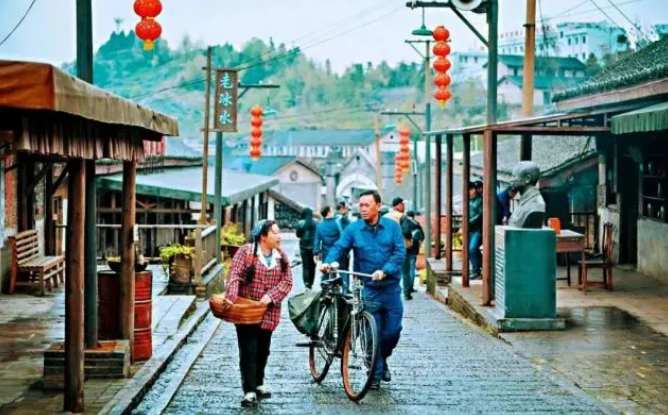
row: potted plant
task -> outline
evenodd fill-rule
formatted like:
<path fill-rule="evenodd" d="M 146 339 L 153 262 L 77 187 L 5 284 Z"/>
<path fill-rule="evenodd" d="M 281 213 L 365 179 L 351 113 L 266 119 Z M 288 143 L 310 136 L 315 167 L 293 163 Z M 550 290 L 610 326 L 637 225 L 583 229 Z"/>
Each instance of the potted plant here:
<path fill-rule="evenodd" d="M 225 257 L 231 258 L 235 255 L 238 250 L 244 243 L 246 239 L 244 234 L 240 230 L 237 224 L 233 223 L 227 223 L 221 230 L 221 245 L 225 254 Z"/>
<path fill-rule="evenodd" d="M 139 272 L 144 271 L 147 267 L 149 263 L 136 247 L 135 260 L 135 272 Z M 105 258 L 107 263 L 111 270 L 119 274 L 121 270 L 121 256 L 109 256 Z"/>
<path fill-rule="evenodd" d="M 190 283 L 193 272 L 193 258 L 195 254 L 195 248 L 178 244 L 172 244 L 160 248 L 160 256 L 164 273 L 169 276 L 171 282 L 181 284 Z"/>

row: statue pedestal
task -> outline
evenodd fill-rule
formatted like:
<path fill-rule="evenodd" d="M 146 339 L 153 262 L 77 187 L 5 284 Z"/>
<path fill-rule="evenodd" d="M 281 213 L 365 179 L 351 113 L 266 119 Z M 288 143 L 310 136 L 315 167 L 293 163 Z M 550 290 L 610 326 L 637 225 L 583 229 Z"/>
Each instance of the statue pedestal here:
<path fill-rule="evenodd" d="M 496 294 L 495 307 L 490 313 L 496 323 L 499 332 L 546 330 L 559 330 L 565 328 L 565 320 L 557 317 L 556 310 L 556 235 L 552 229 L 522 229 L 496 226 L 495 272 L 495 290 Z"/>

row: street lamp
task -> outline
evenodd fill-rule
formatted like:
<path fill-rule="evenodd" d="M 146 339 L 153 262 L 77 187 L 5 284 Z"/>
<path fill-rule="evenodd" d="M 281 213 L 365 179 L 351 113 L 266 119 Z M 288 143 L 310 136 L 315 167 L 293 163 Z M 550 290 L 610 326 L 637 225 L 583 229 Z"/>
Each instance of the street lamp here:
<path fill-rule="evenodd" d="M 406 41 L 419 54 L 424 57 L 425 75 L 425 127 L 424 132 L 431 131 L 431 123 L 430 82 L 430 42 L 433 35 L 432 31 L 426 28 L 425 23 L 425 10 L 423 6 L 422 11 L 422 23 L 421 27 L 412 31 L 412 35 L 422 37 L 427 37 L 427 40 L 415 41 Z M 425 223 L 425 252 L 428 258 L 431 254 L 431 159 L 430 136 L 425 134 L 425 159 L 426 161 L 424 183 L 425 213 L 426 218 Z M 424 56 L 413 44 L 416 43 L 425 43 L 426 46 Z M 417 201 L 417 185 L 414 188 L 414 200 Z M 414 142 L 414 154 L 417 154 L 417 139 Z"/>

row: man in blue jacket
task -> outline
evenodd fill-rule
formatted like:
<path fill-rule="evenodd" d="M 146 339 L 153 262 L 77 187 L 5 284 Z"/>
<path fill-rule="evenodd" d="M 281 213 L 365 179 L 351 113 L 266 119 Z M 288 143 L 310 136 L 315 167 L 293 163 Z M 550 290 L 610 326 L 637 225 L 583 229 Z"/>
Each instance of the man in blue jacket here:
<path fill-rule="evenodd" d="M 313 253 L 315 262 L 324 261 L 330 250 L 339 240 L 343 233 L 343 227 L 339 219 L 335 218 L 333 209 L 329 206 L 324 206 L 320 211 L 323 221 L 317 225 L 314 242 Z M 348 280 L 347 275 L 342 276 L 344 289 L 348 292 Z M 343 265 L 339 268 L 343 269 Z"/>
<path fill-rule="evenodd" d="M 354 253 L 353 271 L 375 275 L 372 282 L 365 283 L 364 295 L 365 306 L 375 317 L 380 339 L 380 347 L 372 389 L 379 389 L 381 380 L 387 382 L 391 381 L 391 374 L 387 362 L 399 340 L 402 327 L 403 307 L 401 299 L 401 269 L 406 253 L 401 227 L 393 220 L 378 216 L 381 205 L 381 197 L 377 191 L 366 191 L 360 196 L 359 207 L 362 220 L 351 223 L 344 231 L 343 235 L 330 251 L 321 267 L 322 273 L 331 271 L 330 264 L 337 261 L 352 249 Z"/>

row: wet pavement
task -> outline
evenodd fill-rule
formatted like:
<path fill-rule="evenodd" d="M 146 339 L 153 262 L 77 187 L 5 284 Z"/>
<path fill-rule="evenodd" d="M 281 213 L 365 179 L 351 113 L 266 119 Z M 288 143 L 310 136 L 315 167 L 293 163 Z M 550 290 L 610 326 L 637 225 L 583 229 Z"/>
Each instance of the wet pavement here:
<path fill-rule="evenodd" d="M 405 303 L 404 327 L 399 345 L 389 363 L 393 377 L 392 383 L 383 385 L 382 391 L 372 392 L 359 404 L 349 402 L 343 390 L 338 361 L 322 385 L 312 383 L 308 367 L 308 350 L 294 346 L 305 339 L 294 328 L 287 317 L 287 307 L 283 308 L 283 320 L 273 337 L 272 350 L 267 371 L 267 384 L 275 397 L 262 403 L 257 410 L 240 409 L 241 394 L 235 329 L 229 324 L 220 324 L 164 413 L 171 414 L 224 414 L 245 413 L 282 414 L 489 414 L 596 414 L 607 413 L 599 403 L 545 368 L 538 369 L 528 360 L 513 353 L 505 343 L 463 322 L 443 306 L 419 292 L 413 301 Z M 300 268 L 295 268 L 295 293 L 302 290 Z M 287 249 L 293 242 L 285 241 L 284 245 Z M 204 323 L 199 330 L 207 330 Z"/>
<path fill-rule="evenodd" d="M 515 349 L 532 360 L 536 367 L 550 367 L 558 371 L 596 398 L 627 414 L 668 414 L 668 337 L 656 331 L 627 312 L 614 307 L 576 307 L 560 310 L 559 314 L 567 318 L 567 330 L 562 332 L 524 333 L 503 334 L 502 337 L 511 343 Z"/>

